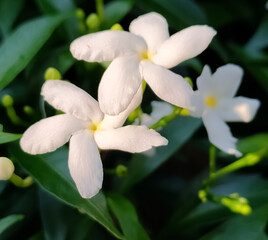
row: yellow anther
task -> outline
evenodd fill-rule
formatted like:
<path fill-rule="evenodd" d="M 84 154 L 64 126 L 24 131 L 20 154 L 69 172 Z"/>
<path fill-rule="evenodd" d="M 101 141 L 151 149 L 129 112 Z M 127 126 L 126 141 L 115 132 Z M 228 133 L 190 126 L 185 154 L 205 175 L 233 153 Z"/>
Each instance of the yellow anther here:
<path fill-rule="evenodd" d="M 90 130 L 93 132 L 94 132 L 100 129 L 100 124 L 99 123 L 95 124 L 97 123 L 91 123 L 88 128 Z"/>
<path fill-rule="evenodd" d="M 213 96 L 207 96 L 205 100 L 205 104 L 208 106 L 213 107 L 215 107 L 217 103 L 216 98 Z"/>
<path fill-rule="evenodd" d="M 151 60 L 154 55 L 155 54 L 148 51 L 144 51 L 146 52 L 142 52 L 140 56 L 141 58 L 141 60 L 147 59 L 145 60 Z"/>

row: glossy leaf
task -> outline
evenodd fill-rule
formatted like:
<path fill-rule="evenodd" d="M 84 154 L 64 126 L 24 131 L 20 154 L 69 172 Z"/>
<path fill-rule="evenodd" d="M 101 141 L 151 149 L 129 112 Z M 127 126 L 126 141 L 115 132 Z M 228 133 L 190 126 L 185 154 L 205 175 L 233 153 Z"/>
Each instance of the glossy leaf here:
<path fill-rule="evenodd" d="M 25 217 L 22 215 L 11 215 L 9 216 L 8 216 L 4 218 L 0 219 L 0 234 L 15 223 L 23 219 Z"/>
<path fill-rule="evenodd" d="M 17 28 L 3 43 L 0 47 L 0 53 L 1 51 L 0 60 L 1 69 L 0 74 L 0 90 L 2 89 L 16 77 L 18 73 L 20 73 L 35 55 L 48 39 L 56 28 L 68 15 L 60 15 L 41 17 L 24 23 Z"/>
<path fill-rule="evenodd" d="M 146 177 L 154 171 L 170 157 L 188 140 L 201 125 L 201 120 L 199 119 L 188 117 L 177 117 L 164 128 L 160 133 L 168 139 L 169 143 L 167 146 L 161 147 L 154 149 L 155 153 L 151 156 L 147 156 L 144 154 L 138 154 L 134 155 L 130 162 L 128 166 L 128 175 L 123 182 L 122 187 L 124 190 L 135 184 L 141 180 Z"/>
<path fill-rule="evenodd" d="M 20 134 L 16 134 L 3 132 L 3 127 L 0 123 L 0 144 L 6 143 L 10 142 L 15 141 L 21 138 L 22 135 Z"/>
<path fill-rule="evenodd" d="M 245 154 L 245 153 L 256 152 L 262 149 L 267 149 L 268 151 L 268 133 L 261 133 L 243 139 L 238 142 L 237 147 L 239 150 L 240 151 Z"/>
<path fill-rule="evenodd" d="M 135 209 L 131 202 L 124 197 L 122 195 L 113 193 L 114 194 L 109 194 L 107 199 L 108 205 L 109 206 L 111 210 L 117 218 L 119 222 L 126 239 L 137 240 L 148 240 L 150 239 L 146 232 L 140 223 Z"/>
<path fill-rule="evenodd" d="M 41 155 L 29 155 L 21 151 L 18 146 L 12 146 L 10 153 L 12 158 L 20 164 L 24 168 L 26 172 L 30 174 L 39 185 L 47 191 L 71 206 L 78 208 L 81 211 L 87 214 L 102 225 L 118 238 L 122 239 L 123 237 L 121 233 L 116 228 L 108 211 L 106 204 L 106 200 L 104 196 L 101 192 L 91 199 L 83 199 L 78 192 L 73 181 L 70 176 L 69 171 L 67 166 L 68 152 L 67 148 L 63 147 L 52 153 Z"/>

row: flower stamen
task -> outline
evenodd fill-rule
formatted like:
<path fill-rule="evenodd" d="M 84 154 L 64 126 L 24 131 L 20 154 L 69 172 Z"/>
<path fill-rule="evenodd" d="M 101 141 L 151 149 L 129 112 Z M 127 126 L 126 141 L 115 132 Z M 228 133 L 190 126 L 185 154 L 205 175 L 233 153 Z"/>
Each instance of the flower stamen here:
<path fill-rule="evenodd" d="M 213 96 L 207 96 L 205 100 L 205 104 L 210 107 L 215 107 L 217 103 L 217 102 L 216 98 Z"/>

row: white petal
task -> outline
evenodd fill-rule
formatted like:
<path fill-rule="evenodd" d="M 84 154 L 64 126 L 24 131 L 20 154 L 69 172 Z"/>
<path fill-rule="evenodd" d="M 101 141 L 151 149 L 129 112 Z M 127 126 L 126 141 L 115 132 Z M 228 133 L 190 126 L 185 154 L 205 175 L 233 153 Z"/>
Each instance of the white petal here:
<path fill-rule="evenodd" d="M 68 141 L 70 137 L 74 132 L 78 131 L 86 126 L 84 121 L 82 121 L 70 115 L 66 114 L 63 114 L 51 117 L 42 120 L 36 123 L 27 129 L 20 141 L 21 148 L 26 152 L 32 154 L 40 154 L 50 152 L 55 150 L 63 145 Z"/>
<path fill-rule="evenodd" d="M 188 108 L 190 101 L 191 95 L 193 94 L 193 90 L 187 81 L 182 77 L 162 67 L 152 63 L 149 61 L 145 60 L 141 62 L 141 73 L 146 81 L 158 97 L 170 103 L 180 107 Z"/>
<path fill-rule="evenodd" d="M 133 153 L 142 152 L 150 149 L 154 146 L 155 147 L 160 146 L 167 145 L 168 141 L 157 132 L 144 126 L 135 126 L 127 126 L 116 129 L 107 130 L 103 131 L 96 131 L 94 136 L 98 146 L 101 149 L 112 149 L 125 151 Z"/>
<path fill-rule="evenodd" d="M 55 108 L 60 110 L 66 113 L 71 114 L 76 117 L 83 120 L 92 120 L 98 122 L 103 119 L 103 114 L 100 109 L 97 101 L 88 94 L 88 93 L 72 84 L 64 81 L 58 80 L 49 80 L 44 83 L 41 93 L 43 95 L 45 100 Z"/>
<path fill-rule="evenodd" d="M 157 13 L 153 12 L 140 16 L 136 19 L 132 21 L 129 27 L 130 32 L 134 33 L 135 34 L 144 38 L 147 44 L 149 52 L 154 53 L 155 53 L 160 46 L 165 40 L 169 38 L 168 24 L 165 18 L 161 15 Z"/>
<path fill-rule="evenodd" d="M 182 62 L 188 59 L 192 58 L 196 56 L 205 50 L 217 32 L 212 28 L 205 25 L 195 25 L 197 26 L 192 26 L 185 29 L 173 35 L 162 44 L 158 50 L 157 54 L 153 58 L 153 62 L 162 66 L 169 68 L 173 67 Z"/>
<path fill-rule="evenodd" d="M 226 64 L 226 65 L 219 67 L 213 75 L 212 77 L 213 79 L 213 85 L 215 90 L 219 96 L 226 98 L 232 98 L 236 93 L 240 85 L 243 74 L 243 69 L 237 65 L 231 64 Z"/>
<path fill-rule="evenodd" d="M 138 91 L 137 92 L 129 105 L 126 110 L 122 112 L 118 115 L 110 116 L 112 115 L 105 115 L 103 121 L 101 122 L 100 129 L 104 129 L 104 130 L 121 127 L 124 123 L 131 112 L 134 110 L 141 104 L 143 91 L 142 90 L 142 84 L 141 84 Z"/>
<path fill-rule="evenodd" d="M 256 99 L 252 99 L 244 97 L 235 97 L 237 98 L 227 99 L 223 99 L 219 104 L 219 108 L 218 106 L 217 111 L 220 117 L 225 121 L 234 122 L 238 121 L 249 122 L 253 119 L 260 105 L 260 101 Z"/>
<path fill-rule="evenodd" d="M 79 192 L 83 198 L 90 198 L 94 196 L 98 193 L 102 186 L 103 178 L 103 169 L 98 148 L 91 133 L 87 130 L 84 130 L 77 133 L 71 137 L 70 142 L 69 158 L 68 163 L 70 172 L 73 179 L 77 187 Z"/>
<path fill-rule="evenodd" d="M 205 65 L 200 76 L 197 78 L 197 82 L 196 80 L 198 91 L 201 92 L 199 93 L 204 95 L 213 94 L 210 92 L 213 92 L 212 86 L 213 82 L 211 71 L 210 67 L 207 65 Z"/>
<path fill-rule="evenodd" d="M 235 144 L 238 140 L 232 136 L 230 129 L 228 126 L 215 112 L 211 111 L 205 111 L 202 117 L 205 126 L 208 134 L 209 141 L 221 150 L 225 152 L 230 154 L 234 154 L 235 156 L 239 157 L 242 155 L 236 148 Z"/>
<path fill-rule="evenodd" d="M 73 56 L 74 57 L 79 60 L 84 60 L 90 62 L 96 62 L 111 61 L 116 57 L 128 55 L 134 53 L 139 53 L 144 52 L 147 48 L 145 41 L 140 37 L 125 31 L 119 31 L 107 30 L 100 32 L 86 35 L 79 38 L 73 41 L 70 47 L 70 50 Z"/>
<path fill-rule="evenodd" d="M 98 97 L 101 110 L 106 114 L 111 115 L 117 115 L 122 112 L 125 111 L 128 106 L 137 92 L 142 81 L 141 76 L 139 70 L 139 61 L 138 56 L 126 56 L 117 58 L 110 64 L 108 68 L 103 75 L 100 84 L 99 83 Z"/>

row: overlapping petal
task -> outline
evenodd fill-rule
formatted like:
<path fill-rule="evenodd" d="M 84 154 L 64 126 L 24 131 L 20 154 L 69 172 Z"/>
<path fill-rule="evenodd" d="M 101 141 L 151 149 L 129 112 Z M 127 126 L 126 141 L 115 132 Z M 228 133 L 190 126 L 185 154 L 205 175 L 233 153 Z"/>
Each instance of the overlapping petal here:
<path fill-rule="evenodd" d="M 160 66 L 154 64 L 147 60 L 143 60 L 140 65 L 141 72 L 143 77 L 158 97 L 168 102 L 181 107 L 188 108 L 190 103 L 190 99 L 193 93 L 192 89 L 188 82 L 182 77 Z"/>
<path fill-rule="evenodd" d="M 146 42 L 148 47 L 149 52 L 154 53 L 155 53 L 162 43 L 169 38 L 168 24 L 165 18 L 159 14 L 154 12 L 150 12 L 152 13 L 145 14 L 139 17 L 132 21 L 129 27 L 130 32 L 142 37 Z"/>
<path fill-rule="evenodd" d="M 94 135 L 97 144 L 100 149 L 112 149 L 125 151 L 133 153 L 142 152 L 158 146 L 167 145 L 168 141 L 157 132 L 148 128 L 144 126 L 135 126 L 127 126 L 116 129 L 107 130 L 103 131 L 96 131 Z"/>
<path fill-rule="evenodd" d="M 197 84 L 198 90 L 201 94 L 205 95 L 210 94 L 213 92 L 213 86 L 212 88 L 213 82 L 212 75 L 210 67 L 207 65 L 205 65 L 200 76 L 198 77 L 196 82 Z"/>
<path fill-rule="evenodd" d="M 90 198 L 94 196 L 98 193 L 102 186 L 103 178 L 103 169 L 102 164 L 99 153 L 98 148 L 91 133 L 87 130 L 84 130 L 77 133 L 71 137 L 70 142 L 69 158 L 68 163 L 70 172 L 73 179 L 77 187 L 79 192 L 83 198 Z"/>
<path fill-rule="evenodd" d="M 219 104 L 217 111 L 218 111 L 218 114 L 224 121 L 233 122 L 241 121 L 246 122 L 250 122 L 254 117 L 260 105 L 260 101 L 256 99 L 252 99 L 244 97 L 238 97 L 234 98 L 228 99 L 223 99 Z"/>
<path fill-rule="evenodd" d="M 196 56 L 205 50 L 209 44 L 216 33 L 214 29 L 208 26 L 204 25 L 196 25 L 187 28 L 173 35 L 162 44 L 158 50 L 157 54 L 152 59 L 154 63 L 158 64 L 167 68 L 171 68 L 184 61 L 188 59 L 192 58 Z"/>
<path fill-rule="evenodd" d="M 140 37 L 125 31 L 117 31 L 107 30 L 104 31 L 86 35 L 79 38 L 73 41 L 70 47 L 70 50 L 73 56 L 74 57 L 79 60 L 84 60 L 90 62 L 96 62 L 111 61 L 117 57 L 131 54 L 139 52 L 139 53 L 144 52 L 147 48 L 145 41 Z"/>
<path fill-rule="evenodd" d="M 55 150 L 60 147 L 67 142 L 72 134 L 81 129 L 85 127 L 85 122 L 78 119 L 70 115 L 66 114 L 59 115 L 47 118 L 36 123 L 27 129 L 20 141 L 21 148 L 26 152 L 32 154 L 40 154 L 50 152 Z"/>
<path fill-rule="evenodd" d="M 41 93 L 43 95 L 45 100 L 55 108 L 72 115 L 78 118 L 86 121 L 90 120 L 99 121 L 103 119 L 103 114 L 100 109 L 98 102 L 87 93 L 83 90 L 70 83 L 60 80 L 49 80 L 44 83 Z"/>
<path fill-rule="evenodd" d="M 126 110 L 122 112 L 118 115 L 110 116 L 112 115 L 105 115 L 103 121 L 101 122 L 100 129 L 105 129 L 103 130 L 109 129 L 121 127 L 124 123 L 131 112 L 134 110 L 141 104 L 143 91 L 142 90 L 142 84 L 141 84 L 138 91 L 137 92 L 129 105 Z"/>
<path fill-rule="evenodd" d="M 106 114 L 111 115 L 116 115 L 120 113 L 125 110 L 132 100 L 134 96 L 137 92 L 142 82 L 141 76 L 139 72 L 139 65 L 138 56 L 128 56 L 116 58 L 109 66 L 103 75 L 100 84 L 99 83 L 98 97 L 101 110 Z"/>
<path fill-rule="evenodd" d="M 226 123 L 213 111 L 209 110 L 208 110 L 203 113 L 203 114 L 202 118 L 208 134 L 209 140 L 210 142 L 223 151 L 236 156 L 239 157 L 242 155 L 236 148 L 235 144 L 237 140 L 237 139 L 232 136 L 230 129 Z"/>

